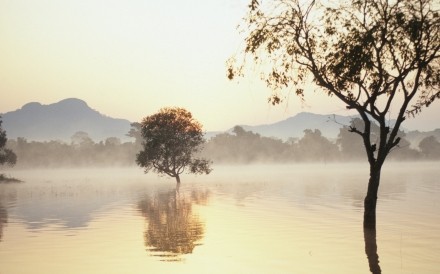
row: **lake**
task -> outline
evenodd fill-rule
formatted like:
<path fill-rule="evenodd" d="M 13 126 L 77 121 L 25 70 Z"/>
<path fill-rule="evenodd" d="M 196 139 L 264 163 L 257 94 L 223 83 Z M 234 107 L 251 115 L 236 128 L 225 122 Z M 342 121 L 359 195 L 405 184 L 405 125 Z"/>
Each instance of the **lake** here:
<path fill-rule="evenodd" d="M 377 208 L 377 228 L 375 238 L 365 235 L 362 227 L 363 203 L 368 177 L 368 167 L 364 164 L 317 164 L 214 166 L 214 171 L 208 176 L 183 175 L 180 189 L 176 190 L 175 180 L 144 173 L 138 168 L 40 170 L 3 170 L 7 174 L 26 181 L 22 183 L 0 184 L 0 273 L 289 273 L 371 273 L 370 269 L 381 269 L 383 273 L 440 273 L 440 163 L 389 163 L 384 166 Z"/>

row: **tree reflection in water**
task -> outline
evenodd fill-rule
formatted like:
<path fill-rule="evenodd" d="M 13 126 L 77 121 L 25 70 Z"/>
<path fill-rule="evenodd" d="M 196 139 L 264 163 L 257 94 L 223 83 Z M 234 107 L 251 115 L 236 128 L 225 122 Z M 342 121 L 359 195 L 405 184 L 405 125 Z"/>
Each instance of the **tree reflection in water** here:
<path fill-rule="evenodd" d="M 379 265 L 379 257 L 377 251 L 376 233 L 376 229 L 366 228 L 364 228 L 364 229 L 365 251 L 368 259 L 369 266 L 371 273 L 375 274 L 379 274 L 381 273 L 381 269 Z"/>
<path fill-rule="evenodd" d="M 3 234 L 3 227 L 7 222 L 7 212 L 5 208 L 0 203 L 0 241 L 2 240 Z"/>
<path fill-rule="evenodd" d="M 161 257 L 168 261 L 182 260 L 179 255 L 192 253 L 195 247 L 200 244 L 200 240 L 204 237 L 204 225 L 196 214 L 192 213 L 192 203 L 201 204 L 206 204 L 209 194 L 207 191 L 192 191 L 189 197 L 177 190 L 162 193 L 158 193 L 152 197 L 149 196 L 139 202 L 139 208 L 148 223 L 148 228 L 144 234 L 145 244 L 152 255 Z"/>

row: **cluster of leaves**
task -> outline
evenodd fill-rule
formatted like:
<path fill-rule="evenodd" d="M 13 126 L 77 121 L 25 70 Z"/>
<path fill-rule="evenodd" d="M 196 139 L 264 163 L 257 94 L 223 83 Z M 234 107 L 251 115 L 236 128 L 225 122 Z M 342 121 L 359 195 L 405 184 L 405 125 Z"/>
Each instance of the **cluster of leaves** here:
<path fill-rule="evenodd" d="M 184 108 L 163 108 L 157 113 L 144 118 L 141 124 L 141 132 L 143 149 L 137 155 L 136 161 L 138 165 L 144 168 L 146 172 L 153 171 L 160 174 L 165 174 L 175 178 L 179 181 L 179 175 L 187 169 L 192 173 L 197 174 L 209 174 L 211 170 L 209 166 L 210 162 L 204 159 L 194 158 L 193 155 L 199 153 L 205 141 L 201 124 L 193 118 L 191 113 Z"/>
<path fill-rule="evenodd" d="M 241 62 L 236 55 L 228 61 L 228 77 L 231 79 L 244 74 L 249 58 L 262 70 L 262 78 L 275 93 L 268 99 L 274 104 L 281 102 L 280 93 L 283 89 L 295 89 L 297 94 L 302 100 L 308 84 L 312 82 L 324 92 L 337 98 L 349 108 L 357 111 L 365 123 L 363 131 L 353 127 L 351 131 L 360 135 L 366 148 L 368 160 L 372 166 L 381 166 L 390 151 L 399 145 L 399 128 L 407 115 L 414 115 L 440 97 L 440 18 L 437 6 L 433 0 L 364 0 L 327 2 L 292 0 L 277 0 L 264 2 L 255 0 L 251 0 L 243 29 L 245 35 L 245 44 Z M 370 140 L 371 130 L 370 118 L 381 127 L 376 151 L 372 149 L 374 140 Z M 387 117 L 392 110 L 397 118 L 395 126 L 391 129 L 386 125 Z"/>

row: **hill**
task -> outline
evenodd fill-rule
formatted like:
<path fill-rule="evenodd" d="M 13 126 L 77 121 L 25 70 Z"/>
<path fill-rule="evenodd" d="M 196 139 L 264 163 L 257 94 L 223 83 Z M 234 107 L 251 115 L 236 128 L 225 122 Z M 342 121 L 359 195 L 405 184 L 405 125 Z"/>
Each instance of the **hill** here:
<path fill-rule="evenodd" d="M 247 131 L 252 131 L 266 137 L 273 137 L 285 140 L 292 137 L 295 138 L 301 138 L 304 134 L 304 129 L 319 129 L 324 137 L 333 140 L 337 138 L 341 128 L 345 125 L 349 125 L 352 119 L 359 116 L 324 115 L 305 112 L 303 112 L 279 122 L 271 124 L 251 126 L 245 125 L 238 125 Z M 440 129 L 436 129 L 424 132 L 416 131 L 403 128 L 402 130 L 405 132 L 405 137 L 410 143 L 412 148 L 418 148 L 418 145 L 422 139 L 431 136 L 433 136 L 440 141 Z M 396 120 L 391 120 L 389 124 L 393 125 Z M 232 132 L 233 128 L 232 128 L 227 132 Z"/>
<path fill-rule="evenodd" d="M 59 140 L 69 142 L 72 135 L 79 131 L 87 132 L 92 139 L 96 141 L 104 140 L 108 137 L 117 137 L 123 140 L 129 139 L 125 135 L 130 129 L 130 121 L 123 119 L 117 119 L 106 116 L 91 108 L 82 100 L 73 98 L 69 98 L 53 104 L 43 105 L 37 102 L 28 103 L 21 108 L 13 111 L 2 114 L 3 126 L 7 133 L 7 138 L 14 139 L 18 137 L 23 137 L 29 140 L 40 141 Z"/>
<path fill-rule="evenodd" d="M 79 131 L 87 132 L 94 141 L 100 141 L 110 137 L 117 137 L 124 141 L 134 141 L 125 135 L 130 129 L 130 121 L 123 119 L 118 119 L 106 116 L 91 108 L 81 99 L 69 98 L 56 103 L 45 105 L 35 102 L 26 104 L 20 109 L 2 114 L 3 126 L 7 133 L 7 137 L 11 139 L 23 137 L 31 141 L 41 141 L 58 140 L 70 142 L 73 134 Z M 279 139 L 286 140 L 291 137 L 296 138 L 302 138 L 305 129 L 319 129 L 324 137 L 334 140 L 338 135 L 341 127 L 349 125 L 351 120 L 357 116 L 325 115 L 303 112 L 276 123 L 252 126 L 246 125 L 238 125 L 245 129 L 267 137 L 274 137 Z M 432 135 L 440 140 L 440 128 L 429 132 L 407 131 L 407 137 L 413 147 L 417 147 L 418 143 L 425 137 Z M 216 132 L 207 132 L 205 136 L 208 139 L 220 133 Z"/>
<path fill-rule="evenodd" d="M 273 137 L 285 140 L 291 137 L 298 138 L 303 137 L 305 129 L 318 129 L 321 131 L 322 135 L 330 139 L 335 139 L 339 133 L 340 128 L 345 125 L 349 125 L 351 120 L 356 116 L 326 115 L 317 114 L 306 112 L 302 112 L 294 116 L 278 122 L 271 124 L 259 125 L 255 126 L 241 125 L 245 130 L 254 132 L 267 137 Z"/>

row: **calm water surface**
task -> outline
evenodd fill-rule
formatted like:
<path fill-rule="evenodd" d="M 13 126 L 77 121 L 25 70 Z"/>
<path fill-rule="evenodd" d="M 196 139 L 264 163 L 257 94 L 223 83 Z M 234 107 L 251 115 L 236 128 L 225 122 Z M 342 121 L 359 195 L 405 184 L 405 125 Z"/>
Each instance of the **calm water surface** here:
<path fill-rule="evenodd" d="M 376 241 L 362 231 L 363 200 L 366 190 L 368 170 L 367 165 L 328 164 L 267 166 L 217 166 L 210 176 L 184 176 L 182 186 L 177 191 L 173 180 L 145 174 L 140 169 L 34 170 L 8 170 L 9 174 L 24 180 L 22 184 L 0 184 L 0 273 L 233 273 L 371 273 L 369 269 L 381 269 L 383 273 L 440 273 L 440 163 L 394 164 L 385 165 L 379 196 Z"/>

